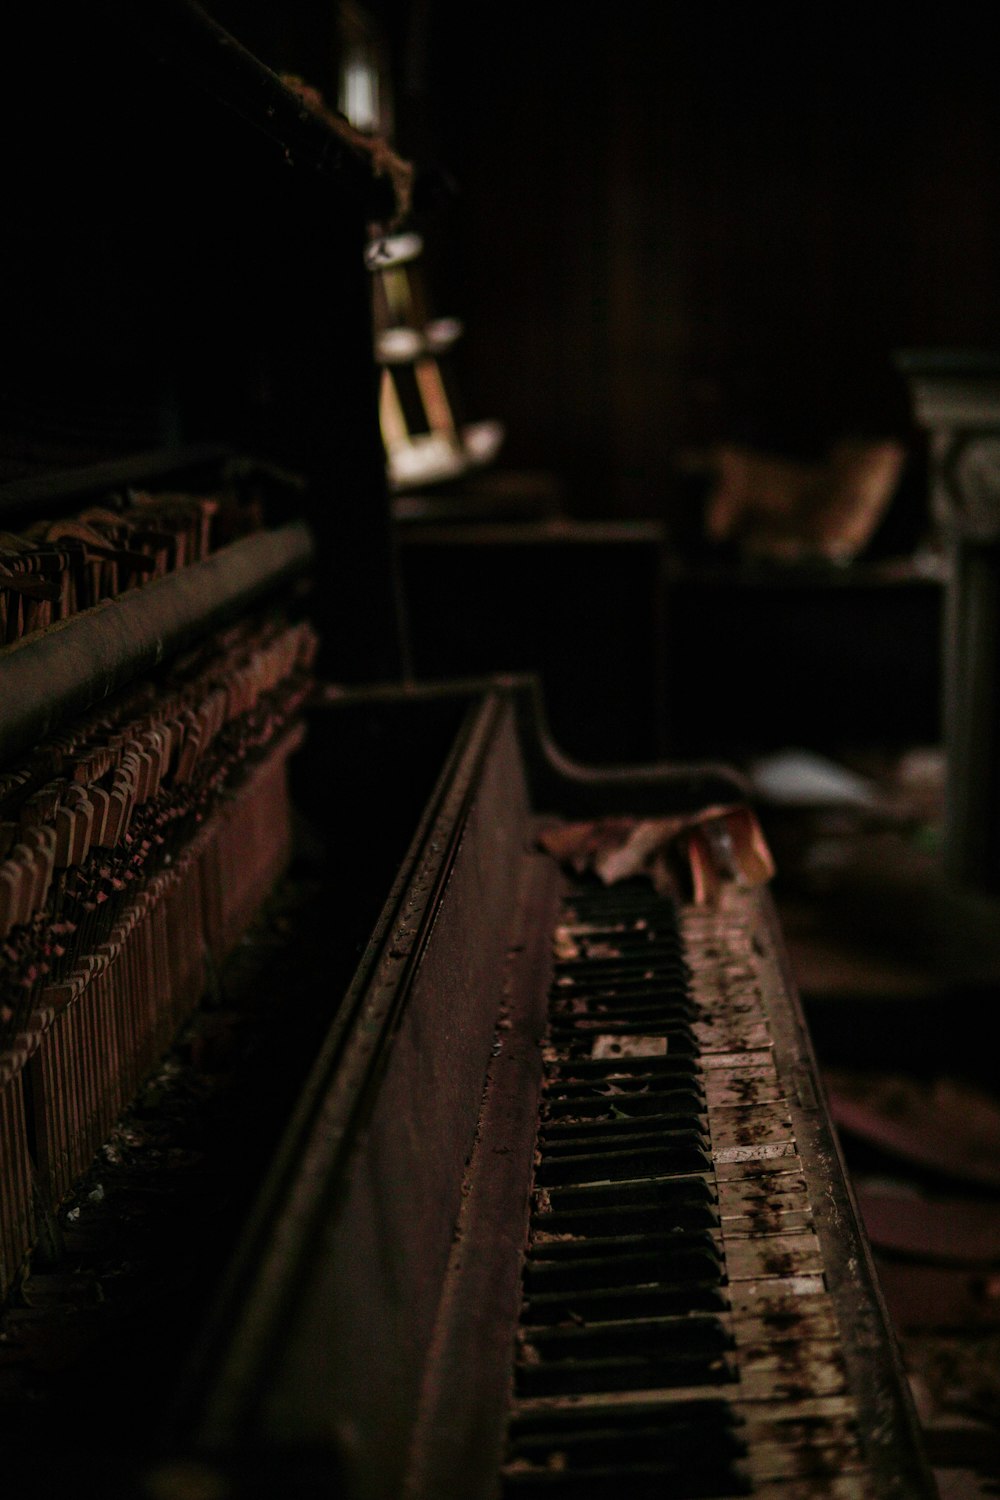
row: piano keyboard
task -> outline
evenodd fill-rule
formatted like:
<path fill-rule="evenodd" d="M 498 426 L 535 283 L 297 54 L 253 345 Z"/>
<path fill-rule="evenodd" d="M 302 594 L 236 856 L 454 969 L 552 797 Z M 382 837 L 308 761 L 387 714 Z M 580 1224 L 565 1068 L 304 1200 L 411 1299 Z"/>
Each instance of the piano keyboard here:
<path fill-rule="evenodd" d="M 753 941 L 738 892 L 719 909 L 675 908 L 645 886 L 573 891 L 556 928 L 543 1086 L 504 1478 L 504 1495 L 641 1496 L 868 1496 L 872 1491 L 842 1357 L 837 1312 L 827 1287 L 809 1191 L 788 1108 L 788 1085 L 779 1076 Z"/>
<path fill-rule="evenodd" d="M 661 816 L 734 800 L 715 770 L 637 782 L 545 770 L 522 702 L 502 686 L 473 704 L 307 1090 L 207 1338 L 185 1384 L 173 1440 L 224 1463 L 251 1440 L 267 1452 L 317 1455 L 317 1472 L 352 1500 L 519 1500 L 535 1493 L 584 1500 L 726 1500 L 748 1493 L 774 1500 L 886 1500 L 932 1496 L 910 1401 L 824 1107 L 766 890 L 724 882 L 713 905 L 675 905 L 644 882 L 568 884 L 555 860 L 539 851 L 532 796 L 585 818 L 632 797 Z"/>
<path fill-rule="evenodd" d="M 567 885 L 556 861 L 537 850 L 535 796 L 578 816 L 631 796 L 666 813 L 727 801 L 717 772 L 650 775 L 645 787 L 545 764 L 518 683 L 473 697 L 345 995 L 307 985 L 333 1019 L 206 1326 L 192 1331 L 192 1362 L 177 1386 L 149 1487 L 173 1494 L 174 1464 L 196 1460 L 216 1489 L 241 1495 L 257 1457 L 282 1493 L 293 1479 L 358 1500 L 517 1500 L 530 1494 L 694 1500 L 899 1500 L 933 1495 L 907 1391 L 824 1107 L 766 891 L 724 882 L 714 905 L 675 905 L 642 883 Z M 206 774 L 206 816 L 167 868 L 151 866 L 64 973 L 41 976 L 2 1058 L 3 1252 L 9 1278 L 29 1239 L 33 1172 L 55 1202 L 171 1012 L 162 972 L 185 953 L 204 979 L 203 947 L 224 949 L 287 843 L 282 747 L 292 742 L 310 639 L 283 624 L 261 637 L 248 624 L 223 642 L 217 659 L 162 692 L 190 690 L 202 705 L 243 681 L 230 651 L 266 661 L 271 643 L 286 665 L 268 678 L 260 751 L 243 757 L 245 715 L 214 731 L 199 713 L 161 765 L 159 789 L 144 802 L 128 756 L 148 758 L 151 702 L 89 730 L 72 751 L 95 775 L 53 792 L 54 762 L 25 784 L 6 859 L 28 871 L 36 924 L 14 923 L 5 938 L 35 942 L 51 931 L 52 893 L 117 865 L 106 837 L 76 866 L 79 798 L 95 805 L 117 788 L 135 825 L 185 788 L 185 745 Z M 372 699 L 340 697 L 309 741 L 328 746 L 342 714 L 372 712 Z M 62 983 L 73 991 L 46 1008 L 47 991 Z"/>

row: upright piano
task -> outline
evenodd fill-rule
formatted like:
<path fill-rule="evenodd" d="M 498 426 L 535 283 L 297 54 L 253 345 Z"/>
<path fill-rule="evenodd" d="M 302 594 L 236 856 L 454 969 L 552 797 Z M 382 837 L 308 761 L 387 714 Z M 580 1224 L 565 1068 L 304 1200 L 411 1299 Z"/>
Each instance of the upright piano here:
<path fill-rule="evenodd" d="M 551 830 L 607 818 L 682 819 L 744 802 L 741 779 L 719 765 L 581 768 L 552 744 L 531 679 L 407 683 L 396 639 L 387 525 L 379 519 L 372 365 L 331 426 L 328 380 L 316 393 L 271 328 L 255 350 L 276 382 L 265 466 L 234 462 L 231 444 L 252 432 L 259 393 L 237 400 L 243 345 L 226 353 L 227 398 L 213 400 L 202 370 L 177 399 L 193 437 L 212 417 L 225 444 L 91 463 L 94 436 L 68 383 L 51 382 L 64 457 L 47 469 L 38 408 L 3 406 L 5 455 L 18 409 L 34 439 L 0 491 L 0 1433 L 0 1471 L 12 1494 L 95 1493 L 132 1498 L 342 1496 L 355 1500 L 483 1500 L 534 1494 L 851 1500 L 934 1495 L 899 1359 L 831 1125 L 766 887 L 727 877 L 705 900 L 636 877 L 608 884 L 546 852 Z M 366 200 L 346 166 L 333 170 L 335 214 L 300 182 L 328 170 L 321 142 L 273 77 L 187 3 L 152 8 L 149 24 L 101 7 L 130 37 L 125 53 L 205 129 L 205 97 L 224 115 L 211 155 L 238 154 L 239 117 L 297 179 L 266 191 L 335 239 L 357 331 Z M 211 323 L 214 286 L 196 301 Z"/>

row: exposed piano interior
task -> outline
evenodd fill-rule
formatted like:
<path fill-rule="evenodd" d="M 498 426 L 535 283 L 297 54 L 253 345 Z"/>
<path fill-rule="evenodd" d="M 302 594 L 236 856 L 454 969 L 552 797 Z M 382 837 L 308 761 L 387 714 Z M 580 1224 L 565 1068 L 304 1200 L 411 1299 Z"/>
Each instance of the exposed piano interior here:
<path fill-rule="evenodd" d="M 0 381 L 0 1473 L 13 1494 L 99 1493 L 124 1500 L 290 1497 L 738 1496 L 807 1500 L 934 1495 L 914 1404 L 767 890 L 750 879 L 737 843 L 751 782 L 713 757 L 764 748 L 793 718 L 779 677 L 768 730 L 760 696 L 712 686 L 705 600 L 744 619 L 743 661 L 768 641 L 773 574 L 689 556 L 635 487 L 649 477 L 654 405 L 665 402 L 672 449 L 710 437 L 684 428 L 680 363 L 635 324 L 636 293 L 616 248 L 610 285 L 623 342 L 603 339 L 604 304 L 587 283 L 607 227 L 651 271 L 612 183 L 634 183 L 635 131 L 659 117 L 648 84 L 591 179 L 615 201 L 606 225 L 562 145 L 544 223 L 591 224 L 579 281 L 491 382 L 472 321 L 466 365 L 477 409 L 521 414 L 551 331 L 583 297 L 595 321 L 567 339 L 564 389 L 539 396 L 508 480 L 433 489 L 411 512 L 388 496 L 365 244 L 399 209 L 384 156 L 306 105 L 272 67 L 335 94 L 335 61 L 366 29 L 357 7 L 164 1 L 29 15 L 5 98 Z M 939 630 L 940 580 L 911 570 L 893 592 L 877 558 L 868 571 L 787 573 L 795 602 L 823 583 L 826 626 L 803 628 L 802 659 L 819 648 L 832 608 L 890 622 L 849 718 L 872 733 L 923 734 L 933 721 L 937 679 L 922 647 L 901 666 L 895 627 L 924 642 Z M 373 7 L 394 63 L 410 60 L 398 121 L 413 123 L 463 46 L 465 21 L 441 4 Z M 607 883 L 542 847 L 571 825 L 658 830 L 656 878 Z M 469 69 L 437 118 L 469 126 L 467 157 L 521 127 L 501 113 L 492 143 L 475 109 L 477 75 L 490 101 L 528 18 L 513 6 L 501 59 Z M 661 23 L 645 6 L 631 42 L 609 21 L 607 108 Z M 618 467 L 599 518 L 595 499 L 620 436 L 603 424 L 601 392 L 619 424 L 637 416 L 635 462 Z M 554 95 L 571 104 L 602 33 L 589 22 Z M 496 348 L 496 260 L 465 277 Z M 522 126 L 544 107 L 540 79 L 562 23 L 544 19 Z M 555 441 L 556 478 L 534 472 L 560 410 L 579 440 L 573 461 Z M 897 669 L 913 699 L 897 718 L 870 684 Z M 807 706 L 816 733 L 830 722 L 831 676 Z M 509 169 L 469 243 L 510 203 Z M 692 61 L 701 32 L 680 25 L 674 56 Z M 839 1123 L 864 1114 L 848 1088 L 836 1096 Z M 429 276 L 449 269 L 428 233 Z M 419 346 L 443 358 L 455 331 Z"/>

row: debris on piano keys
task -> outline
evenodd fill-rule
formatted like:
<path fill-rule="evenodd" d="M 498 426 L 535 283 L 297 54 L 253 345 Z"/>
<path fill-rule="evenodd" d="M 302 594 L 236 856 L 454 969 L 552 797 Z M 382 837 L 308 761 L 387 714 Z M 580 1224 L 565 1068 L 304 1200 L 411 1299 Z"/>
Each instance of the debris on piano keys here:
<path fill-rule="evenodd" d="M 726 879 L 748 887 L 768 882 L 774 874 L 774 864 L 762 830 L 752 808 L 742 805 L 704 807 L 692 813 L 663 818 L 614 817 L 579 823 L 551 825 L 539 834 L 540 846 L 580 875 L 591 869 L 606 886 L 641 875 L 649 878 L 658 894 L 692 898 L 698 906 L 714 901 Z"/>

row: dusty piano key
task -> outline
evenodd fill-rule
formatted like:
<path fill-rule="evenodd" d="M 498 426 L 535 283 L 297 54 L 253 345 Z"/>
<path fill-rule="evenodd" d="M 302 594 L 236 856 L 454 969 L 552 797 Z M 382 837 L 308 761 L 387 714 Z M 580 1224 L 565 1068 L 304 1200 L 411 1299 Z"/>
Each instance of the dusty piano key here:
<path fill-rule="evenodd" d="M 811 1204 L 806 1196 L 787 1195 L 779 1198 L 749 1200 L 743 1213 L 724 1213 L 720 1215 L 723 1231 L 729 1238 L 744 1235 L 783 1235 L 814 1227 L 813 1213 Z"/>
<path fill-rule="evenodd" d="M 698 1131 L 685 1131 L 653 1144 L 623 1151 L 595 1151 L 549 1156 L 538 1165 L 536 1180 L 541 1187 L 562 1184 L 596 1182 L 705 1171 L 711 1166 L 707 1140 Z"/>
<path fill-rule="evenodd" d="M 811 1207 L 804 1179 L 799 1171 L 790 1170 L 784 1172 L 770 1171 L 763 1175 L 745 1179 L 717 1177 L 719 1214 L 727 1235 L 773 1233 L 804 1227 L 811 1227 Z M 782 1166 L 780 1161 L 766 1166 Z M 794 1168 L 795 1162 L 789 1161 L 788 1165 Z M 759 1164 L 752 1164 L 759 1173 Z"/>
<path fill-rule="evenodd" d="M 542 1120 L 553 1128 L 559 1121 L 574 1122 L 611 1118 L 666 1117 L 679 1114 L 687 1115 L 703 1113 L 706 1107 L 706 1096 L 693 1080 L 685 1086 L 669 1087 L 657 1086 L 661 1081 L 647 1079 L 639 1089 L 616 1087 L 613 1092 L 604 1087 L 577 1087 L 573 1092 L 547 1097 L 543 1105 Z"/>
<path fill-rule="evenodd" d="M 601 992 L 642 995 L 647 992 L 686 997 L 690 995 L 686 965 L 663 948 L 647 945 L 642 949 L 610 949 L 608 945 L 578 940 L 577 957 L 571 960 L 557 960 L 555 966 L 555 987 L 552 994 L 552 1003 L 557 1004 L 561 999 Z M 606 956 L 594 957 L 596 952 Z"/>
<path fill-rule="evenodd" d="M 569 1041 L 573 1057 L 587 1057 L 599 1061 L 655 1056 L 694 1057 L 699 1054 L 700 1048 L 691 1026 L 682 1021 L 663 1024 L 644 1025 L 640 1023 L 628 1030 L 620 1026 L 611 1032 L 606 1021 L 603 1025 L 577 1030 L 565 1028 L 559 1036 L 550 1036 L 550 1050 L 554 1061 L 559 1054 L 554 1050 L 559 1041 Z"/>
<path fill-rule="evenodd" d="M 709 1147 L 707 1118 L 699 1113 L 647 1117 L 643 1115 L 633 1116 L 624 1112 L 620 1115 L 606 1116 L 590 1120 L 566 1120 L 543 1123 L 538 1133 L 538 1147 L 546 1160 L 570 1155 L 618 1153 L 624 1150 L 650 1148 L 694 1139 L 706 1151 Z"/>
<path fill-rule="evenodd" d="M 611 1212 L 637 1207 L 651 1206 L 669 1213 L 681 1214 L 689 1208 L 716 1209 L 717 1201 L 712 1174 L 680 1177 L 662 1176 L 620 1182 L 550 1188 L 536 1188 L 532 1195 L 532 1214 L 540 1226 L 544 1226 L 552 1216 L 567 1213 L 588 1213 Z"/>
<path fill-rule="evenodd" d="M 726 1156 L 718 1157 L 718 1153 L 725 1152 L 730 1148 L 771 1143 L 793 1143 L 792 1124 L 786 1105 L 781 1100 L 761 1103 L 715 1108 L 711 1110 L 711 1131 L 713 1151 L 717 1153 L 717 1159 L 726 1160 Z"/>
<path fill-rule="evenodd" d="M 706 1255 L 703 1261 L 682 1268 L 674 1281 L 665 1274 L 639 1284 L 589 1288 L 569 1287 L 526 1293 L 522 1309 L 522 1322 L 528 1325 L 600 1322 L 628 1317 L 638 1318 L 725 1311 L 727 1304 L 724 1279 L 716 1262 Z"/>
<path fill-rule="evenodd" d="M 743 1023 L 743 1018 L 737 1016 L 730 1022 L 726 1020 L 694 1022 L 691 1029 L 700 1053 L 705 1054 L 763 1050 L 771 1047 L 772 1041 L 765 1020 L 748 1019 Z"/>
<path fill-rule="evenodd" d="M 778 1077 L 772 1055 L 768 1052 L 757 1054 L 763 1061 L 748 1061 L 738 1067 L 718 1066 L 719 1054 L 706 1058 L 702 1068 L 703 1085 L 710 1108 L 721 1110 L 731 1106 L 755 1106 L 782 1100 L 787 1096 L 787 1088 Z"/>
<path fill-rule="evenodd" d="M 616 1055 L 559 1057 L 550 1050 L 550 1057 L 543 1082 L 543 1100 L 601 1092 L 605 1098 L 613 1098 L 618 1092 L 631 1094 L 649 1089 L 665 1091 L 680 1088 L 702 1088 L 703 1076 L 699 1061 L 694 1057 L 668 1053 L 666 1038 L 653 1038 L 650 1048 L 631 1050 L 628 1056 L 619 1051 Z M 602 1050 L 610 1053 L 610 1048 L 595 1048 L 591 1052 Z M 619 1039 L 610 1036 L 609 1043 Z"/>
<path fill-rule="evenodd" d="M 515 1396 L 568 1395 L 583 1392 L 722 1385 L 732 1384 L 739 1377 L 731 1356 L 732 1340 L 723 1325 L 710 1314 L 676 1319 L 612 1322 L 580 1328 L 520 1328 L 519 1353 L 515 1368 Z"/>
<path fill-rule="evenodd" d="M 581 1500 L 618 1494 L 637 1496 L 670 1495 L 694 1497 L 740 1493 L 746 1484 L 738 1462 L 746 1448 L 737 1422 L 722 1401 L 703 1400 L 678 1403 L 665 1412 L 654 1404 L 635 1403 L 631 1409 L 587 1404 L 582 1410 L 551 1402 L 542 1410 L 522 1413 L 512 1427 L 508 1459 L 503 1470 L 503 1495 L 542 1493 L 577 1497 Z"/>
<path fill-rule="evenodd" d="M 740 1345 L 731 1358 L 738 1369 L 738 1385 L 733 1394 L 736 1400 L 792 1403 L 805 1399 L 841 1395 L 848 1391 L 847 1374 L 839 1337 L 826 1340 L 778 1343 L 769 1339 L 758 1345 Z"/>
<path fill-rule="evenodd" d="M 716 1208 L 709 1204 L 693 1203 L 674 1205 L 637 1201 L 627 1205 L 599 1205 L 588 1208 L 560 1210 L 532 1217 L 533 1248 L 539 1252 L 547 1238 L 563 1239 L 642 1232 L 680 1235 L 698 1229 L 720 1229 L 721 1222 Z"/>
<path fill-rule="evenodd" d="M 761 1500 L 873 1500 L 877 1492 L 865 1468 L 857 1472 L 822 1474 L 810 1474 L 806 1479 L 792 1478 L 788 1479 L 752 1478 L 753 1494 Z"/>
<path fill-rule="evenodd" d="M 527 1293 L 642 1285 L 658 1279 L 675 1283 L 688 1275 L 699 1276 L 722 1264 L 718 1242 L 709 1232 L 694 1230 L 681 1235 L 653 1231 L 609 1236 L 591 1235 L 585 1240 L 539 1242 L 530 1248 L 525 1262 L 524 1283 Z"/>
<path fill-rule="evenodd" d="M 644 1002 L 624 1002 L 621 997 L 609 996 L 606 1001 L 602 996 L 585 1002 L 579 1000 L 561 1001 L 553 1005 L 551 1013 L 550 1035 L 554 1041 L 564 1035 L 577 1035 L 584 1032 L 595 1034 L 617 1032 L 622 1035 L 652 1033 L 662 1027 L 678 1026 L 700 1020 L 701 1012 L 687 999 L 666 1000 L 655 996 Z"/>
<path fill-rule="evenodd" d="M 754 1483 L 754 1494 L 764 1487 L 775 1487 L 775 1493 L 784 1493 L 784 1482 L 843 1482 L 850 1478 L 858 1485 L 864 1475 L 865 1460 L 858 1438 L 856 1415 L 842 1397 L 788 1403 L 782 1416 L 767 1416 L 768 1406 L 741 1406 L 747 1450 L 747 1471 Z M 829 1491 L 823 1488 L 806 1492 L 822 1496 Z M 836 1410 L 839 1403 L 848 1410 Z"/>
<path fill-rule="evenodd" d="M 805 1275 L 821 1275 L 823 1270 L 823 1254 L 816 1236 L 807 1230 L 749 1238 L 732 1239 L 726 1246 L 726 1266 L 730 1281 L 757 1281 L 770 1277 L 801 1277 Z"/>
<path fill-rule="evenodd" d="M 694 1064 L 672 1109 L 666 1108 L 678 1076 L 665 1072 L 674 1039 L 662 1025 L 642 1025 L 653 1000 L 647 978 L 594 941 L 595 978 L 588 984 L 580 967 L 590 931 L 558 931 L 564 968 L 555 985 L 537 1153 L 531 1235 L 525 1264 L 520 1351 L 515 1370 L 516 1401 L 504 1472 L 505 1492 L 538 1487 L 577 1496 L 632 1492 L 721 1495 L 814 1479 L 821 1494 L 861 1467 L 836 1326 L 784 1091 L 778 1078 L 750 946 L 740 926 L 707 913 L 683 923 L 693 975 L 688 991 L 701 1016 L 685 1025 Z M 614 1447 L 614 1413 L 627 1424 L 645 1422 L 643 1443 L 656 1444 L 659 1430 L 639 1404 L 648 1398 L 671 1408 L 705 1400 L 723 1370 L 728 1416 L 753 1427 L 753 1461 L 688 1480 L 657 1465 L 655 1452 Z M 685 1114 L 705 1151 L 699 1172 L 643 1165 L 643 1152 L 667 1148 Z M 605 1018 L 583 1077 L 574 1028 L 563 1019 L 573 1009 Z M 582 1434 L 592 1433 L 595 1413 L 608 1438 L 558 1445 L 560 1420 L 570 1401 Z M 572 907 L 577 929 L 611 927 L 599 895 Z M 714 1320 L 701 1322 L 707 1345 L 685 1363 L 684 1340 L 710 1311 L 698 1299 L 712 1293 L 720 1300 Z M 625 928 L 630 907 L 655 929 L 658 914 L 628 898 L 613 913 Z M 711 1247 L 712 1269 L 699 1259 L 699 1232 Z M 618 987 L 610 995 L 600 979 L 601 963 Z M 557 1180 L 571 1162 L 577 1169 L 577 1182 Z M 537 1423 L 535 1446 L 525 1436 L 525 1420 Z M 610 1067 L 620 1071 L 609 1093 Z"/>

